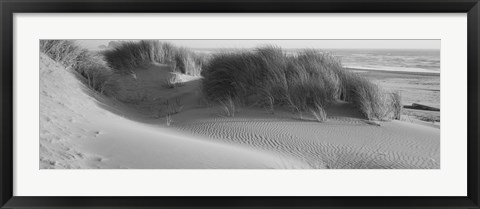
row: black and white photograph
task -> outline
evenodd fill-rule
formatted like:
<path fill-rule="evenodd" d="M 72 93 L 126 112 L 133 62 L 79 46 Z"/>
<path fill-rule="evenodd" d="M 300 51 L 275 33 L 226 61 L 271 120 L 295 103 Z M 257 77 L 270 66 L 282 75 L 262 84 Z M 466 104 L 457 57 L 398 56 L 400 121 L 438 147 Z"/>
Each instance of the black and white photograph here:
<path fill-rule="evenodd" d="M 137 40 L 97 39 L 59 40 L 41 39 L 39 43 L 40 97 L 39 169 L 440 169 L 440 39 L 435 39 L 247 39 Z"/>

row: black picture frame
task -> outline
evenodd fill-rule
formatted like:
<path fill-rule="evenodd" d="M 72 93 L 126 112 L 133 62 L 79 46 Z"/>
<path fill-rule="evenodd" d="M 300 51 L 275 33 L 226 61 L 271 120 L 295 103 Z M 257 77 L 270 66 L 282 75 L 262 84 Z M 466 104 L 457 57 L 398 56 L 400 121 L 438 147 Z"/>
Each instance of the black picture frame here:
<path fill-rule="evenodd" d="M 0 75 L 1 85 L 1 108 L 0 179 L 0 208 L 188 208 L 349 208 L 479 208 L 479 150 L 478 135 L 480 128 L 478 124 L 479 108 L 479 63 L 480 57 L 479 48 L 479 22 L 480 5 L 478 0 L 344 0 L 235 0 L 228 1 L 212 0 L 84 0 L 60 1 L 56 0 L 0 0 L 1 18 L 1 52 L 0 61 L 2 70 Z M 468 195 L 464 197 L 338 197 L 170 197 L 165 196 L 161 197 L 31 197 L 13 196 L 13 183 L 14 179 L 13 170 L 13 112 L 13 13 L 59 13 L 205 13 L 284 13 L 446 13 L 467 13 L 468 23 L 468 176 Z"/>

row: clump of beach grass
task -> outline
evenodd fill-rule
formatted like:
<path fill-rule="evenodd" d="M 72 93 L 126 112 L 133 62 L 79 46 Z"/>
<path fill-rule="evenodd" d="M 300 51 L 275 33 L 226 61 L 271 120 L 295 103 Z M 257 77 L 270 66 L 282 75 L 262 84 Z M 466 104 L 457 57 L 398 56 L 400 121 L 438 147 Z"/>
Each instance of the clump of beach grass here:
<path fill-rule="evenodd" d="M 393 110 L 393 119 L 397 120 L 401 120 L 401 117 L 403 109 L 402 98 L 400 92 L 397 91 L 390 94 L 392 102 L 392 106 L 391 106 Z"/>
<path fill-rule="evenodd" d="M 343 68 L 339 59 L 332 55 L 318 50 L 304 50 L 292 55 L 287 55 L 281 48 L 273 46 L 264 46 L 251 51 L 241 50 L 233 52 L 223 52 L 214 55 L 204 67 L 202 72 L 203 80 L 203 91 L 209 101 L 216 101 L 220 98 L 230 98 L 244 105 L 256 104 L 260 103 L 267 107 L 268 111 L 273 112 L 274 106 L 287 106 L 294 112 L 301 113 L 306 111 L 311 112 L 318 121 L 326 121 L 326 113 L 324 108 L 330 104 L 339 101 L 345 101 L 353 103 L 365 117 L 371 120 L 380 120 L 391 118 L 399 114 L 398 102 L 399 96 L 387 93 L 373 83 L 357 74 Z"/>
<path fill-rule="evenodd" d="M 161 42 L 157 40 L 142 40 L 138 41 L 133 41 L 121 42 L 113 47 L 112 49 L 106 50 L 103 53 L 107 62 L 116 72 L 123 73 L 129 73 L 133 70 L 140 68 L 146 65 L 155 63 L 164 64 L 168 64 L 173 67 L 173 71 L 194 76 L 200 75 L 201 70 L 206 58 L 198 55 L 188 49 L 175 46 L 173 44 L 166 42 Z"/>
<path fill-rule="evenodd" d="M 222 112 L 222 115 L 229 117 L 234 117 L 236 112 L 235 103 L 231 97 L 227 97 L 229 98 L 223 99 L 219 101 Z"/>
<path fill-rule="evenodd" d="M 165 79 L 164 84 L 162 86 L 166 88 L 171 89 L 178 87 L 184 86 L 184 83 L 179 81 L 178 80 L 176 75 L 173 76 L 167 79 Z"/>
<path fill-rule="evenodd" d="M 79 75 L 82 79 L 83 83 L 92 89 L 98 92 L 103 93 L 104 86 L 109 77 L 112 73 L 112 71 L 103 59 L 101 55 L 91 52 L 79 46 L 72 40 L 40 40 L 40 51 L 44 53 L 52 59 L 62 65 L 67 69 L 71 69 Z"/>
<path fill-rule="evenodd" d="M 171 114 L 167 114 L 165 118 L 166 122 L 166 125 L 169 126 L 173 123 L 172 115 Z"/>
<path fill-rule="evenodd" d="M 182 105 L 181 100 L 178 98 L 176 98 L 172 100 L 167 100 L 164 102 L 162 104 L 154 116 L 154 117 L 158 119 L 159 118 L 165 117 L 167 127 L 168 126 L 170 126 L 172 124 L 173 120 L 172 116 L 179 113 L 183 110 L 184 105 Z"/>
<path fill-rule="evenodd" d="M 184 105 L 181 104 L 181 100 L 179 98 L 175 98 L 173 101 L 169 100 L 166 100 L 165 104 L 167 108 L 167 114 L 173 115 L 174 114 L 180 113 L 183 109 Z"/>
<path fill-rule="evenodd" d="M 373 83 L 367 79 L 357 74 L 353 74 L 348 76 L 349 77 L 347 85 L 347 100 L 353 103 L 367 119 L 372 120 L 383 120 L 396 119 L 400 118 L 402 110 L 401 99 L 399 93 L 394 93 L 388 92 L 382 89 L 377 85 Z"/>
<path fill-rule="evenodd" d="M 321 122 L 325 122 L 327 119 L 327 115 L 325 109 L 320 105 L 318 104 L 314 107 L 316 108 L 310 109 L 310 110 L 312 114 L 316 120 L 316 121 Z"/>

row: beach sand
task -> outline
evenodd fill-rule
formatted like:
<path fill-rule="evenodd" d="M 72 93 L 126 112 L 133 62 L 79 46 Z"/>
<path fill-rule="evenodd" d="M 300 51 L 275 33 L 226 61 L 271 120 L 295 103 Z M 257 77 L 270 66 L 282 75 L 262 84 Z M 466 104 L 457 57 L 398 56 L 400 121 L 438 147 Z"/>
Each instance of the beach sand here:
<path fill-rule="evenodd" d="M 237 107 L 234 117 L 227 117 L 222 112 L 222 107 L 202 104 L 200 80 L 189 78 L 178 78 L 186 83 L 173 89 L 167 89 L 160 83 L 142 81 L 152 79 L 152 74 L 138 75 L 131 78 L 116 78 L 127 86 L 117 92 L 111 92 L 118 100 L 106 98 L 87 89 L 72 73 L 42 54 L 40 66 L 41 79 L 40 84 L 40 168 L 142 168 L 146 169 L 179 168 L 240 168 L 259 169 L 272 168 L 289 169 L 336 168 L 341 169 L 362 168 L 435 169 L 440 168 L 440 130 L 438 125 L 422 122 L 414 118 L 408 121 L 396 121 L 374 122 L 364 120 L 357 111 L 347 103 L 338 103 L 327 107 L 328 120 L 323 123 L 315 122 L 309 114 L 298 116 L 280 108 L 274 110 L 274 114 L 257 107 Z M 428 101 L 420 100 L 422 104 L 435 105 L 435 87 L 437 77 L 377 72 L 369 72 L 363 74 L 386 88 L 396 89 L 400 88 L 407 103 L 417 101 L 425 93 L 432 94 Z M 171 100 L 178 100 L 182 110 L 170 116 L 170 124 L 166 124 L 166 117 L 162 114 L 162 105 Z M 173 76 L 165 66 L 151 66 L 160 74 Z M 422 83 L 432 82 L 419 90 Z M 132 101 L 126 106 L 121 100 Z"/>

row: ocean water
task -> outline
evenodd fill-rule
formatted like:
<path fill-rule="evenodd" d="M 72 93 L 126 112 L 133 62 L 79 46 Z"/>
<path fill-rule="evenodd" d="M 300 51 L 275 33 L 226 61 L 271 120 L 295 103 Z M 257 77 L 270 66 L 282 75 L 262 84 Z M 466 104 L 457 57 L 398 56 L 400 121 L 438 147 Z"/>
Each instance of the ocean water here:
<path fill-rule="evenodd" d="M 386 49 L 349 49 L 337 49 L 335 50 L 329 50 L 330 53 L 340 58 L 343 66 L 351 68 L 362 69 L 380 70 L 424 72 L 439 73 L 440 71 L 440 50 L 404 50 L 394 49 L 390 50 Z"/>
<path fill-rule="evenodd" d="M 340 59 L 344 67 L 365 70 L 374 70 L 393 71 L 412 72 L 433 73 L 437 74 L 440 73 L 440 50 L 430 50 L 416 49 L 412 50 L 398 49 L 318 49 L 324 52 L 332 54 Z M 194 49 L 198 52 L 211 54 L 220 51 L 234 51 L 239 49 Z M 283 49 L 289 54 L 296 54 L 300 49 Z"/>

